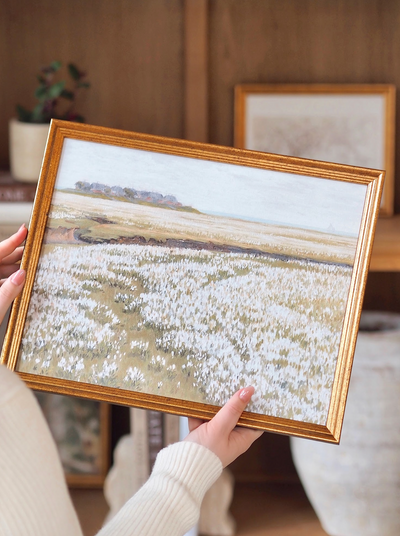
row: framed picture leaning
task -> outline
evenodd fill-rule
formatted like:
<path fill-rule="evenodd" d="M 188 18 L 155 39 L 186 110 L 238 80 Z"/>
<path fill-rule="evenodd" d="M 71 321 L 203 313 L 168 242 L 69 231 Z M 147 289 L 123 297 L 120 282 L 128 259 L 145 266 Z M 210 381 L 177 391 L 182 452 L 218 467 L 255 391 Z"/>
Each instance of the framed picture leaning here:
<path fill-rule="evenodd" d="M 386 174 L 379 215 L 385 217 L 393 215 L 394 203 L 395 114 L 396 86 L 389 84 L 243 84 L 235 87 L 235 147 L 365 167 L 385 170 Z"/>
<path fill-rule="evenodd" d="M 49 393 L 40 391 L 35 394 L 56 444 L 67 482 L 70 487 L 91 488 L 102 487 L 108 471 L 110 463 L 111 432 L 110 423 L 110 405 L 93 400 Z"/>

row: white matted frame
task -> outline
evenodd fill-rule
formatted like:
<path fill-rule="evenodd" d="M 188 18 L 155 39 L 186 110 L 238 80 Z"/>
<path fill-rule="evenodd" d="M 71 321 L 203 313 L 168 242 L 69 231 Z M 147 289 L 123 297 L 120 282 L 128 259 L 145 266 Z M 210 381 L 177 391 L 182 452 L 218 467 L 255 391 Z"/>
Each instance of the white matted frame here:
<path fill-rule="evenodd" d="M 380 209 L 380 215 L 384 217 L 392 216 L 394 209 L 395 108 L 395 86 L 390 84 L 242 84 L 235 87 L 235 146 L 240 148 L 274 153 L 385 170 L 386 174 Z"/>
<path fill-rule="evenodd" d="M 14 303 L 2 353 L 2 362 L 18 373 L 32 388 L 207 419 L 239 388 L 253 383 L 257 392 L 240 421 L 240 425 L 332 442 L 339 442 L 363 296 L 385 172 L 158 137 L 54 120 L 51 127 L 22 263 L 28 274 L 22 296 Z"/>

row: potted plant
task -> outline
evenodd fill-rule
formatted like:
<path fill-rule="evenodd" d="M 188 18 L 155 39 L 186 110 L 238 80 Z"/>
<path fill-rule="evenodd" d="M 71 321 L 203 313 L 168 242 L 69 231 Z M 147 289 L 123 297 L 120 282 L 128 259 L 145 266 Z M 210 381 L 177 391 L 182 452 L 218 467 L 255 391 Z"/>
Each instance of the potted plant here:
<path fill-rule="evenodd" d="M 76 95 L 83 89 L 91 86 L 86 80 L 86 74 L 71 63 L 68 64 L 68 73 L 72 83 L 72 89 L 67 89 L 65 80 L 56 80 L 56 75 L 61 67 L 61 61 L 54 61 L 49 65 L 42 68 L 37 77 L 39 84 L 35 92 L 35 97 L 38 102 L 31 111 L 18 104 L 16 108 L 17 117 L 10 120 L 9 129 L 10 168 L 13 178 L 21 181 L 34 182 L 38 180 L 49 128 L 49 124 L 52 118 L 84 122 L 84 118 L 75 111 Z"/>

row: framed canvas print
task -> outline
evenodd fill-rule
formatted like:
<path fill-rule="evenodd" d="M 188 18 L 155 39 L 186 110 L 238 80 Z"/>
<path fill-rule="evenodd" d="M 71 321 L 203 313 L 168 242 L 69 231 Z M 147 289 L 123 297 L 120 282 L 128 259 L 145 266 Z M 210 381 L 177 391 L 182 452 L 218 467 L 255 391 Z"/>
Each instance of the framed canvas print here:
<path fill-rule="evenodd" d="M 42 392 L 35 393 L 56 444 L 66 477 L 67 482 L 70 487 L 102 487 L 109 468 L 110 440 L 110 406 L 105 403 L 98 402 L 94 400 Z"/>
<path fill-rule="evenodd" d="M 339 440 L 366 278 L 385 172 L 368 169 L 196 143 L 61 121 L 52 121 L 22 262 L 28 274 L 22 295 L 13 305 L 1 359 L 34 389 L 208 419 L 241 387 L 254 384 L 256 393 L 239 423 L 245 426 L 333 442 Z"/>
<path fill-rule="evenodd" d="M 394 209 L 395 105 L 395 86 L 388 84 L 363 84 L 359 85 L 323 84 L 298 85 L 294 84 L 246 84 L 235 87 L 235 146 L 241 148 L 372 168 L 386 171 L 385 183 L 381 201 L 380 216 L 392 216 Z"/>

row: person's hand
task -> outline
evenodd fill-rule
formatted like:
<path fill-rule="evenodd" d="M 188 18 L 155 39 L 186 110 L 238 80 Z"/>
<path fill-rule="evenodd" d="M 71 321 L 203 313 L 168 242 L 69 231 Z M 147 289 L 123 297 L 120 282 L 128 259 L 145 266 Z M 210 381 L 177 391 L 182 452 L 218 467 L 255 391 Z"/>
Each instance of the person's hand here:
<path fill-rule="evenodd" d="M 246 406 L 254 393 L 254 387 L 246 387 L 235 393 L 232 397 L 209 422 L 204 422 L 199 419 L 189 418 L 189 426 L 190 434 L 183 440 L 197 443 L 206 447 L 217 455 L 220 459 L 224 468 L 247 450 L 255 440 L 262 435 L 262 431 L 254 430 L 236 426 L 239 419 Z"/>
<path fill-rule="evenodd" d="M 0 243 L 0 323 L 2 322 L 7 311 L 13 301 L 22 290 L 25 279 L 25 271 L 18 268 L 21 259 L 23 250 L 22 244 L 26 238 L 27 232 L 25 225 L 22 225 L 18 231 L 10 237 Z"/>

